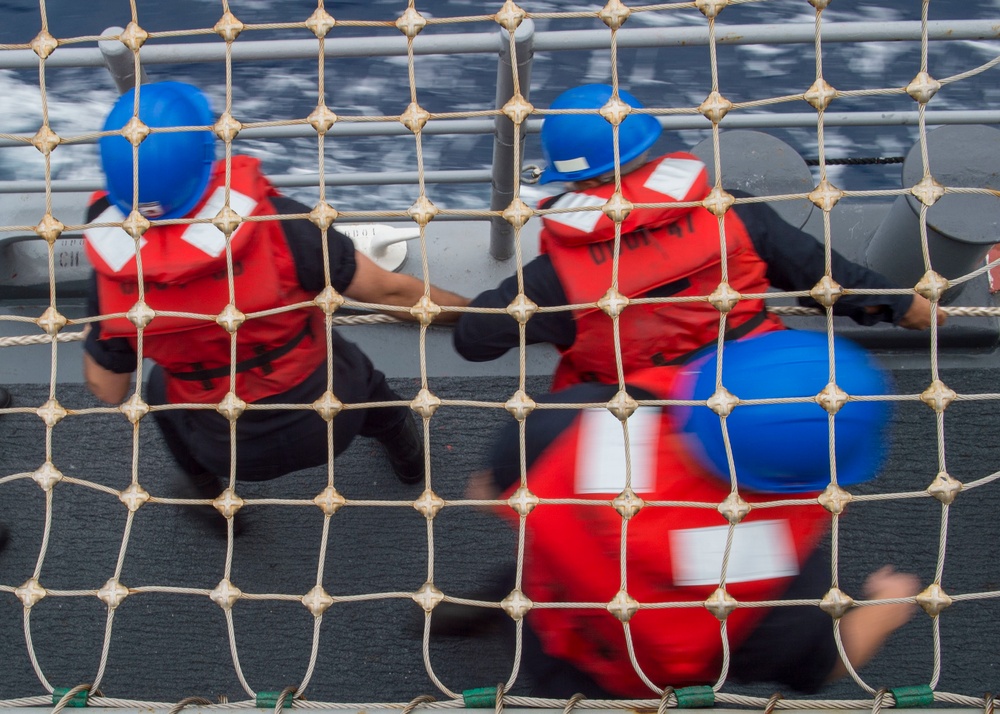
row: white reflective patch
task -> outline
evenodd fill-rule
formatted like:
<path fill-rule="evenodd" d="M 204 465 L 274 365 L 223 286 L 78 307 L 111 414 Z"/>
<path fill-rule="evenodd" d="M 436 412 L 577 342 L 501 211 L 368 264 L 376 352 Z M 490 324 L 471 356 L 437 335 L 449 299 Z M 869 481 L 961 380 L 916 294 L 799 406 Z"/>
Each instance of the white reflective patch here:
<path fill-rule="evenodd" d="M 582 415 L 578 445 L 575 490 L 576 494 L 619 494 L 626 486 L 626 467 L 624 433 L 621 422 L 606 408 L 584 410 Z M 628 420 L 631 467 L 631 488 L 637 493 L 651 493 L 655 486 L 657 441 L 660 423 L 659 409 L 652 407 L 639 407 Z"/>
<path fill-rule="evenodd" d="M 562 224 L 586 233 L 592 232 L 600 219 L 604 215 L 602 211 L 575 211 L 574 212 L 546 215 L 545 220 Z M 572 192 L 561 195 L 549 208 L 580 208 L 598 206 L 604 206 L 606 200 L 596 196 Z"/>
<path fill-rule="evenodd" d="M 680 159 L 666 159 L 660 163 L 647 179 L 644 184 L 645 187 L 676 200 L 681 200 L 685 197 L 704 168 L 704 164 L 698 160 Z"/>
<path fill-rule="evenodd" d="M 110 227 L 94 227 L 84 230 L 84 237 L 107 265 L 117 274 L 126 264 L 134 258 L 136 251 L 136 242 L 126 231 L 119 226 Z M 92 221 L 98 223 L 114 222 L 119 223 L 125 219 L 124 215 L 115 205 L 111 205 Z M 145 239 L 140 238 L 139 244 L 140 248 L 146 244 Z"/>
<path fill-rule="evenodd" d="M 226 239 L 224 233 L 211 223 L 189 225 L 181 236 L 183 240 L 203 251 L 211 257 L 217 257 L 222 254 L 225 249 Z M 193 218 L 214 218 L 225 205 L 225 188 L 221 186 L 214 191 L 209 199 Z M 230 208 L 242 217 L 250 216 L 258 202 L 246 195 L 231 189 L 230 194 Z M 237 231 L 242 227 L 242 223 Z"/>
<path fill-rule="evenodd" d="M 727 583 L 749 582 L 797 575 L 799 571 L 790 526 L 786 520 L 768 520 L 737 524 L 735 528 L 726 577 Z M 670 531 L 670 544 L 675 584 L 681 586 L 710 585 L 719 583 L 728 530 L 728 526 L 711 527 Z"/>
<path fill-rule="evenodd" d="M 553 164 L 557 171 L 561 173 L 570 173 L 583 170 L 590 168 L 589 163 L 585 157 L 578 157 L 567 160 L 561 160 L 553 161 Z"/>

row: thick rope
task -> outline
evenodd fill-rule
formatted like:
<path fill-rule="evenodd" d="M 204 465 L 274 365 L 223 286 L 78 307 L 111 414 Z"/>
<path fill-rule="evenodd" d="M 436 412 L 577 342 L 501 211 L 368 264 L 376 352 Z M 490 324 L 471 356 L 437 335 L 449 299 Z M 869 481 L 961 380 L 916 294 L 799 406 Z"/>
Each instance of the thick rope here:
<path fill-rule="evenodd" d="M 0 338 L 0 347 L 24 346 L 33 345 L 80 341 L 84 339 L 84 333 L 81 331 L 59 332 L 54 338 L 48 335 L 35 335 L 13 336 Z M 335 317 L 331 318 L 332 326 L 353 326 L 394 323 L 412 324 L 411 321 L 398 319 L 390 315 L 358 315 Z M 947 307 L 941 306 L 940 310 L 947 315 L 958 317 L 1000 317 L 1000 307 Z M 787 306 L 774 306 L 766 308 L 769 313 L 781 316 L 817 316 L 825 314 L 825 310 L 816 308 Z"/>

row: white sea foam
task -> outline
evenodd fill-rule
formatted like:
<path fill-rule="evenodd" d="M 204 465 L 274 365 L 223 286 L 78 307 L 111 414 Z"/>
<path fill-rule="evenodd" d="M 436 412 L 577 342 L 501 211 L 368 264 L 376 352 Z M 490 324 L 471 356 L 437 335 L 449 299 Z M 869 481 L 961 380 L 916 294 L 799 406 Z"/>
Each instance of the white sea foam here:
<path fill-rule="evenodd" d="M 618 68 L 622 84 L 650 106 L 698 106 L 711 88 L 706 48 L 649 48 L 622 51 Z M 234 64 L 233 113 L 242 122 L 303 119 L 318 101 L 316 62 Z M 802 92 L 814 80 L 812 47 L 747 45 L 720 47 L 720 90 L 735 102 Z M 332 58 L 326 65 L 326 103 L 340 116 L 392 116 L 402 111 L 410 100 L 406 57 L 363 59 Z M 418 101 L 431 112 L 491 109 L 496 66 L 493 55 L 459 57 L 417 56 L 415 78 Z M 824 72 L 839 89 L 905 86 L 920 68 L 918 43 L 824 43 Z M 60 136 L 71 137 L 96 131 L 117 93 L 102 68 L 53 70 L 46 75 L 50 124 Z M 414 137 L 335 138 L 327 136 L 324 166 L 326 172 L 417 171 L 417 151 Z M 609 52 L 536 53 L 531 70 L 531 101 L 542 108 L 566 87 L 586 81 L 611 82 L 612 70 Z M 0 71 L 0 132 L 31 136 L 43 123 L 37 72 Z M 423 137 L 421 156 L 426 171 L 486 168 L 493 157 L 490 136 Z M 260 158 L 269 173 L 310 174 L 319 170 L 315 139 L 262 140 L 239 137 L 236 149 Z M 825 138 L 828 156 L 897 155 L 911 146 L 912 128 L 856 131 L 827 127 Z M 813 22 L 816 11 L 802 0 L 773 0 L 727 7 L 719 24 Z M 931 43 L 930 67 L 936 78 L 970 70 L 1000 53 L 1000 42 Z M 881 22 L 919 19 L 919 4 L 908 0 L 889 0 L 878 3 L 833 3 L 823 14 L 823 22 Z M 415 185 L 331 187 L 344 209 L 369 210 L 377 203 L 393 208 L 409 206 L 415 195 Z M 994 70 L 972 80 L 948 85 L 933 99 L 932 109 L 982 108 L 998 100 Z M 50 158 L 53 179 L 99 179 L 96 146 L 91 143 L 58 146 Z M 33 147 L 0 148 L 0 180 L 44 178 L 44 158 Z M 689 7 L 675 11 L 633 12 L 626 27 L 704 26 L 706 19 Z M 452 184 L 434 188 L 434 200 L 447 207 L 481 207 L 488 201 L 489 185 Z M 216 114 L 226 105 L 220 67 L 186 67 L 172 78 L 195 82 L 209 94 Z M 248 23 L 284 20 L 291 5 L 271 0 L 236 0 L 231 7 Z M 388 18 L 399 14 L 400 0 L 338 3 L 331 11 L 335 17 Z M 831 111 L 913 110 L 912 99 L 900 96 L 837 100 Z M 483 5 L 473 0 L 427 1 L 419 7 L 428 18 L 482 13 Z M 529 0 L 521 4 L 533 13 L 592 11 L 595 3 L 560 0 Z M 537 19 L 536 31 L 603 28 L 596 19 L 557 20 Z M 782 133 L 804 155 L 815 157 L 817 149 L 815 128 Z M 1000 7 L 1000 0 L 970 0 L 959 15 L 985 17 Z M 527 136 L 525 163 L 543 164 L 537 134 Z M 673 132 L 666 142 L 694 144 L 706 137 L 703 131 Z M 12 0 L 21 18 L 38 11 L 34 0 Z M 144 17 L 168 27 L 171 14 L 146 8 Z M 434 32 L 485 31 L 483 25 L 437 28 Z M 153 78 L 164 78 L 172 69 L 158 65 L 147 69 Z M 950 11 L 954 6 L 947 3 L 932 6 L 931 18 Z M 198 0 L 198 13 L 216 5 L 215 0 Z M 776 109 L 809 112 L 808 106 L 791 104 Z"/>

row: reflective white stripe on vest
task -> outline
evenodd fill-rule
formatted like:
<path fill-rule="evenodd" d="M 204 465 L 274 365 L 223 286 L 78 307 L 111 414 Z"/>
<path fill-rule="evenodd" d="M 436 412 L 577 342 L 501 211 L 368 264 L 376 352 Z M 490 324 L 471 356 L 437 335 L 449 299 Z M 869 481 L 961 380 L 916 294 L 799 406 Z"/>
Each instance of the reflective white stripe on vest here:
<path fill-rule="evenodd" d="M 119 272 L 128 262 L 134 258 L 136 251 L 136 241 L 123 229 L 118 225 L 108 227 L 89 227 L 84 232 L 84 237 L 107 265 L 115 272 Z M 121 223 L 125 218 L 124 214 L 115 205 L 111 204 L 92 222 L 97 223 Z M 140 237 L 139 244 L 140 248 L 146 244 L 146 240 Z"/>
<path fill-rule="evenodd" d="M 183 240 L 205 252 L 212 257 L 218 257 L 225 250 L 226 240 L 225 234 L 213 224 L 209 223 L 191 224 L 181 236 Z M 193 218 L 197 219 L 214 218 L 223 208 L 225 204 L 225 190 L 224 186 L 218 186 L 208 200 Z M 230 208 L 242 217 L 250 216 L 258 202 L 251 197 L 230 189 Z M 234 235 L 246 224 L 241 223 Z"/>
<path fill-rule="evenodd" d="M 600 219 L 604 215 L 602 211 L 581 211 L 548 215 L 543 218 L 548 221 L 556 222 L 586 233 L 592 232 Z M 549 208 L 584 208 L 604 205 L 606 200 L 596 196 L 572 192 L 561 195 Z"/>
<path fill-rule="evenodd" d="M 702 162 L 688 159 L 665 159 L 657 166 L 644 183 L 644 187 L 675 200 L 683 200 L 690 190 L 705 166 Z"/>
<path fill-rule="evenodd" d="M 726 576 L 727 583 L 749 582 L 797 575 L 799 571 L 790 525 L 787 520 L 767 520 L 739 523 L 735 528 Z M 677 586 L 715 585 L 719 582 L 729 526 L 674 530 L 669 532 L 674 581 Z"/>
<path fill-rule="evenodd" d="M 113 272 L 119 272 L 135 255 L 137 242 L 120 226 L 92 227 L 85 230 L 84 236 Z M 181 235 L 181 239 L 212 257 L 218 257 L 225 249 L 226 239 L 224 233 L 211 223 L 190 224 Z M 225 188 L 221 186 L 214 191 L 209 199 L 192 219 L 213 219 L 224 208 Z M 250 196 L 230 190 L 230 208 L 242 217 L 251 215 L 258 202 Z M 93 223 L 121 223 L 126 217 L 113 203 L 95 219 Z M 140 237 L 139 250 L 148 243 Z M 234 235 L 246 224 L 241 223 Z"/>
<path fill-rule="evenodd" d="M 621 421 L 606 409 L 587 409 L 582 413 L 578 445 L 575 490 L 576 494 L 619 494 L 626 486 L 626 462 L 624 432 Z M 655 489 L 656 459 L 660 421 L 660 409 L 653 407 L 639 407 L 627 420 L 628 425 L 631 469 L 631 489 L 637 493 L 650 493 Z"/>

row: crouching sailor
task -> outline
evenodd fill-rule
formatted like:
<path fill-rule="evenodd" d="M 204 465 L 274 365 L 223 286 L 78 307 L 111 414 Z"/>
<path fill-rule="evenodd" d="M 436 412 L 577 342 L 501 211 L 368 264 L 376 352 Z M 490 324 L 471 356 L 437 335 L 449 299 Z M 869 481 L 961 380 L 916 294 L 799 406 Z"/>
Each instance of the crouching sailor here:
<path fill-rule="evenodd" d="M 552 408 L 552 404 L 609 403 L 619 389 L 614 385 L 580 384 L 540 399 L 548 408 L 534 410 L 525 421 L 526 488 L 539 499 L 586 499 L 590 505 L 540 503 L 527 511 L 523 595 L 536 605 L 526 612 L 525 669 L 537 683 L 531 695 L 544 697 L 645 698 L 656 695 L 649 682 L 660 688 L 716 684 L 723 672 L 724 639 L 729 647 L 728 679 L 739 682 L 773 682 L 808 693 L 847 673 L 834 640 L 834 619 L 816 605 L 754 605 L 772 601 L 821 600 L 831 588 L 831 559 L 827 543 L 832 517 L 817 498 L 831 483 L 828 413 L 814 399 L 829 382 L 827 336 L 818 332 L 778 331 L 724 345 L 720 381 L 728 392 L 745 401 L 797 397 L 811 400 L 773 404 L 738 404 L 724 420 L 705 403 L 717 393 L 717 352 L 710 351 L 686 366 L 644 369 L 631 374 L 626 391 L 636 400 L 699 400 L 698 406 L 640 406 L 628 419 L 630 478 L 626 483 L 625 431 L 608 409 Z M 889 407 L 886 401 L 850 401 L 834 415 L 837 484 L 842 488 L 874 478 L 884 458 Z M 845 652 L 853 667 L 861 667 L 916 609 L 912 602 L 851 609 L 839 621 Z M 475 476 L 467 494 L 470 499 L 507 498 L 516 506 L 521 482 L 518 425 L 513 423 L 500 437 L 491 457 L 492 470 Z M 858 345 L 839 338 L 835 342 L 837 386 L 852 396 L 888 394 L 887 376 Z M 862 595 L 868 599 L 912 598 L 919 590 L 916 577 L 883 568 L 868 576 Z M 732 482 L 723 429 L 727 429 L 736 479 Z M 754 506 L 786 499 L 802 500 L 802 505 Z"/>
<path fill-rule="evenodd" d="M 105 132 L 145 125 L 152 129 L 136 148 L 121 133 L 100 138 L 100 153 L 108 190 L 94 195 L 87 215 L 86 251 L 95 271 L 89 314 L 103 317 L 92 324 L 85 343 L 84 374 L 93 393 L 107 403 L 119 403 L 126 397 L 139 355 L 156 363 L 149 377 L 147 402 L 152 405 L 219 404 L 230 391 L 249 404 L 313 404 L 328 392 L 327 361 L 331 361 L 332 392 L 342 404 L 375 403 L 372 407 L 341 410 L 333 421 L 333 454 L 341 453 L 358 434 L 382 442 L 397 477 L 407 484 L 424 480 L 424 441 L 408 407 L 383 403 L 405 401 L 388 386 L 384 376 L 358 347 L 334 332 L 328 346 L 323 313 L 313 301 L 328 288 L 357 301 L 400 307 L 391 315 L 412 320 L 409 310 L 426 294 L 423 280 L 384 270 L 356 250 L 349 238 L 331 229 L 324 232 L 307 219 L 283 216 L 309 214 L 311 209 L 280 194 L 262 174 L 257 159 L 235 155 L 229 164 L 214 161 L 213 117 L 207 98 L 197 88 L 176 81 L 142 85 L 136 118 L 134 89 L 121 97 L 105 120 Z M 236 479 L 263 480 L 328 462 L 327 423 L 314 408 L 291 410 L 248 410 L 238 417 L 236 428 Z M 230 474 L 230 423 L 217 410 L 178 408 L 153 412 L 167 444 L 184 471 L 192 498 L 217 498 Z M 135 323 L 121 315 L 133 310 L 140 298 L 157 316 L 143 328 L 140 342 Z M 226 206 L 244 219 L 228 239 L 212 222 Z M 432 286 L 428 297 L 439 306 L 463 306 L 467 299 Z M 128 218 L 157 221 L 135 240 L 119 225 Z M 232 336 L 228 327 L 235 327 L 235 357 L 231 366 Z M 438 319 L 448 322 L 456 313 L 443 312 Z M 219 320 L 164 313 L 193 313 Z M 246 314 L 276 311 L 244 320 Z M 160 223 L 169 219 L 188 219 L 181 223 Z M 163 131 L 175 127 L 193 127 L 183 131 Z"/>

